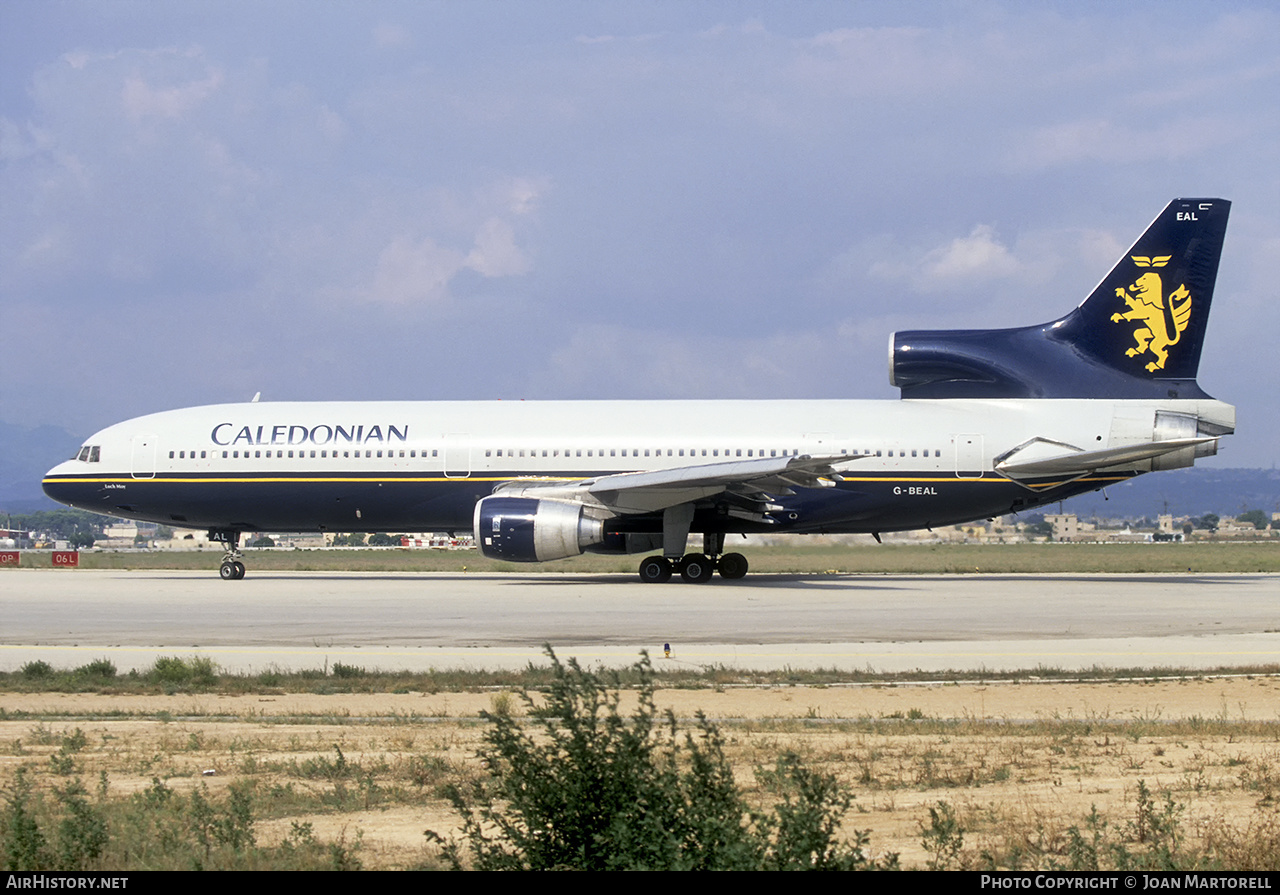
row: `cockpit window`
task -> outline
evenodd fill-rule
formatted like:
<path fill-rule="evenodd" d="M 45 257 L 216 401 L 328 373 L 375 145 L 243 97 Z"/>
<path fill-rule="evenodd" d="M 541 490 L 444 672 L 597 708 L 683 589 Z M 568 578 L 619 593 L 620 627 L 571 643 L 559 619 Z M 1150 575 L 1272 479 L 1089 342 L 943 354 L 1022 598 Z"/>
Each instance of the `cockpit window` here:
<path fill-rule="evenodd" d="M 75 459 L 84 462 L 88 461 L 90 451 L 90 447 L 86 445 L 81 448 Z"/>
<path fill-rule="evenodd" d="M 100 446 L 90 446 L 89 462 L 98 463 L 100 459 Z"/>

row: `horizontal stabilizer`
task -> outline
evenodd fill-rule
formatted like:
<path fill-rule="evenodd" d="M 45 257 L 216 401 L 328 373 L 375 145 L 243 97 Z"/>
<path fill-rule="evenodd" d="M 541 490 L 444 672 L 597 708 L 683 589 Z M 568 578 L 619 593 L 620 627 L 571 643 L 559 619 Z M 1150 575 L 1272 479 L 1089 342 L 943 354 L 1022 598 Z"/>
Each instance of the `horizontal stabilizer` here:
<path fill-rule="evenodd" d="M 1194 437 L 1159 441 L 1095 451 L 1078 451 L 1047 457 L 1040 457 L 1019 462 L 1017 452 L 995 465 L 996 471 L 1012 480 L 1049 475 L 1082 476 L 1100 469 L 1148 460 L 1180 450 L 1197 447 L 1215 441 L 1215 437 Z"/>

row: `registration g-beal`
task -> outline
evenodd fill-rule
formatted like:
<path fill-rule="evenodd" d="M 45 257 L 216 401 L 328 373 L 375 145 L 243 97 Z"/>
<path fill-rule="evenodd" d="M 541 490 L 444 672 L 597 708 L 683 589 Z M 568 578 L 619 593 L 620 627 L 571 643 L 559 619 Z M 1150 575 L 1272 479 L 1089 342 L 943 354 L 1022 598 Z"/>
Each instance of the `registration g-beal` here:
<path fill-rule="evenodd" d="M 1235 431 L 1235 409 L 1201 390 L 1197 373 L 1230 206 L 1223 199 L 1177 199 L 1169 204 L 1078 308 L 1049 323 L 1002 329 L 897 332 L 889 340 L 889 377 L 901 400 L 242 403 L 173 410 L 117 423 L 92 435 L 73 458 L 52 468 L 42 482 L 47 495 L 65 504 L 109 515 L 210 531 L 227 549 L 220 569 L 223 579 L 244 577 L 239 538 L 246 531 L 473 531 L 477 547 L 487 557 L 520 562 L 551 561 L 584 553 L 647 554 L 638 569 L 646 582 L 742 578 L 749 565 L 743 554 L 724 551 L 727 536 L 743 533 L 872 533 L 940 526 L 1029 509 L 1154 471 L 1185 467 L 1216 452 L 1220 438 Z M 702 535 L 700 552 L 685 552 L 690 533 Z"/>

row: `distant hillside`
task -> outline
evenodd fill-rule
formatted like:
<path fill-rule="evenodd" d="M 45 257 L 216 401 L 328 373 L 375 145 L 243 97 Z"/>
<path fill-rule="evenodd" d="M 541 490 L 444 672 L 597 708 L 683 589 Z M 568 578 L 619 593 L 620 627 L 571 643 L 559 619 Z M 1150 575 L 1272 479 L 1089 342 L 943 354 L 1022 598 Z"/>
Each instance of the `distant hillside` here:
<path fill-rule="evenodd" d="M 15 512 L 31 512 L 59 506 L 43 495 L 40 483 L 45 472 L 60 461 L 71 458 L 80 444 L 80 438 L 63 429 L 51 426 L 28 428 L 0 422 L 0 510 Z"/>
<path fill-rule="evenodd" d="M 1073 512 L 1082 518 L 1139 518 L 1168 512 L 1176 516 L 1197 516 L 1209 513 L 1233 517 L 1248 509 L 1260 509 L 1269 515 L 1280 510 L 1280 470 L 1229 468 L 1191 468 L 1145 475 L 1102 492 L 1094 492 L 1063 502 L 1064 512 Z M 1044 510 L 1056 511 L 1058 505 L 1054 505 Z"/>

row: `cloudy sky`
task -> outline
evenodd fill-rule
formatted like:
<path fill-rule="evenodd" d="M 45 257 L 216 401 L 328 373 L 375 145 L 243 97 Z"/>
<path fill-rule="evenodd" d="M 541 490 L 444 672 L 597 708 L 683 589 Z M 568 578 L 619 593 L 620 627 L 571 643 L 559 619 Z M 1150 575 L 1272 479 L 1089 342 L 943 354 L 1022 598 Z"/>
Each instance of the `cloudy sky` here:
<path fill-rule="evenodd" d="M 0 352 L 0 423 L 61 426 L 80 436 L 131 415 L 206 402 L 304 399 L 897 397 L 886 381 L 886 340 L 893 329 L 1009 326 L 1044 322 L 1075 306 L 1171 197 L 1222 196 L 1235 202 L 1199 381 L 1211 394 L 1239 405 L 1239 433 L 1213 464 L 1272 467 L 1280 450 L 1276 342 L 1280 335 L 1280 12 L 1269 3 L 481 2 L 74 2 L 7 0 L 0 7 Z"/>

